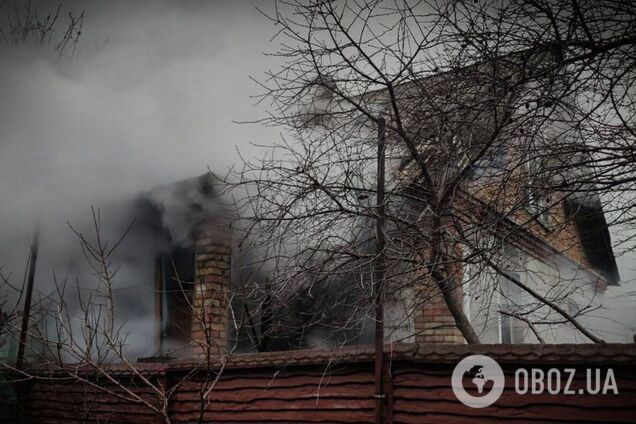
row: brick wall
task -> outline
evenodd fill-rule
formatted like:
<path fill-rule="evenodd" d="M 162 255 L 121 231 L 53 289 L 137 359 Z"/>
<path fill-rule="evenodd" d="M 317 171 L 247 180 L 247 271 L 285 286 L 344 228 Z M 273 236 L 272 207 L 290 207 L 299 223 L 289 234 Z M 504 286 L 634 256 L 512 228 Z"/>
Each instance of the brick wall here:
<path fill-rule="evenodd" d="M 572 218 L 565 215 L 562 202 L 557 202 L 549 208 L 549 222 L 546 226 L 533 219 L 526 208 L 520 207 L 526 203 L 521 187 L 524 183 L 524 176 L 520 174 L 520 170 L 516 170 L 502 187 L 498 180 L 491 184 L 483 184 L 471 194 L 466 196 L 473 196 L 472 200 L 467 198 L 459 199 L 455 206 L 463 212 L 466 220 L 476 219 L 484 219 L 488 213 L 487 209 L 503 211 L 510 220 L 522 226 L 523 230 L 519 229 L 520 233 L 526 231 L 546 245 L 558 251 L 566 257 L 586 268 L 590 266 L 589 262 L 583 248 L 580 235 Z M 542 252 L 536 251 L 535 255 L 540 256 Z M 512 208 L 516 212 L 509 212 Z"/>
<path fill-rule="evenodd" d="M 518 226 L 515 220 L 518 216 L 514 215 L 505 220 L 501 220 L 498 227 L 492 227 L 506 237 L 506 241 L 527 254 L 550 265 L 557 259 L 571 260 L 574 268 L 578 265 L 585 269 L 590 266 L 584 252 L 580 235 L 574 223 L 566 218 L 561 203 L 553 207 L 552 216 L 552 225 L 548 228 L 535 221 L 527 223 L 529 216 L 523 211 L 519 212 L 519 222 L 524 222 L 525 226 Z M 434 283 L 424 278 L 425 282 L 419 287 L 414 311 L 415 339 L 416 343 L 465 343 L 464 338 L 456 327 L 455 321 L 445 303 L 441 293 Z M 495 218 L 491 215 L 494 211 L 489 209 L 488 205 L 481 203 L 479 199 L 462 192 L 455 200 L 454 206 L 458 217 L 468 223 L 484 221 L 492 222 Z M 602 292 L 606 287 L 606 281 L 591 269 L 586 275 Z M 462 269 L 448 271 L 454 276 L 454 281 L 461 281 Z M 454 293 L 462 304 L 463 289 L 459 285 Z M 454 256 L 461 256 L 460 252 L 454 252 Z M 487 195 L 481 192 L 482 197 Z"/>
<path fill-rule="evenodd" d="M 424 275 L 417 291 L 419 296 L 415 303 L 414 318 L 415 342 L 423 344 L 438 343 L 464 343 L 465 340 L 457 326 L 454 318 L 446 303 L 441 290 L 429 275 Z M 453 291 L 452 295 L 461 306 L 463 303 L 463 289 L 461 285 L 463 272 L 461 263 L 454 263 L 445 265 L 445 273 Z M 453 256 L 462 256 L 458 246 L 449 248 Z M 448 230 L 452 230 L 449 225 Z M 424 257 L 429 256 L 425 253 Z"/>
<path fill-rule="evenodd" d="M 195 344 L 194 353 L 198 355 L 222 353 L 227 346 L 228 312 L 231 284 L 231 232 L 229 222 L 218 217 L 201 223 L 194 234 L 196 253 L 196 283 L 194 297 L 194 307 L 196 314 L 193 319 L 192 334 Z M 464 343 L 464 338 L 456 327 L 455 322 L 436 285 L 430 281 L 424 283 L 424 287 L 416 288 L 417 297 L 414 301 L 413 319 L 416 343 Z M 564 254 L 575 259 L 580 263 L 585 264 L 577 231 L 571 224 L 563 221 L 561 210 L 554 212 L 559 225 L 550 231 L 533 222 L 528 228 L 535 241 L 523 237 L 521 230 L 509 238 L 514 245 L 541 256 L 540 247 L 537 243 L 547 243 L 563 250 Z M 474 203 L 465 198 L 459 198 L 455 207 L 460 208 L 467 215 L 466 219 L 486 219 L 486 213 L 480 204 Z M 459 286 L 454 292 L 462 304 L 462 290 Z M 453 277 L 457 281 L 461 281 L 461 270 L 456 270 Z M 479 209 L 480 213 L 470 213 Z M 510 221 L 509 225 L 516 225 Z"/>
<path fill-rule="evenodd" d="M 430 292 L 427 294 L 426 299 L 415 313 L 415 339 L 416 343 L 426 344 L 435 343 L 464 343 L 465 340 L 456 326 L 455 321 L 444 300 L 438 288 L 431 288 Z"/>
<path fill-rule="evenodd" d="M 192 336 L 194 343 L 193 353 L 198 356 L 208 354 L 216 354 L 223 353 L 227 347 L 228 307 L 229 303 L 231 282 L 231 230 L 229 221 L 216 218 L 206 220 L 200 224 L 194 233 L 195 247 L 195 290 L 193 304 L 195 313 L 192 322 Z"/>

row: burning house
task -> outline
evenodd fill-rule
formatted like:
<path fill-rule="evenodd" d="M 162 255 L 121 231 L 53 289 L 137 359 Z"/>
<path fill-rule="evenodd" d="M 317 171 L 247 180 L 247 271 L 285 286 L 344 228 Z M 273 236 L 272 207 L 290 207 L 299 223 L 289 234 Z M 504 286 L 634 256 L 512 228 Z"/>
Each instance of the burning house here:
<path fill-rule="evenodd" d="M 443 215 L 432 213 L 414 156 L 390 138 L 397 135 L 389 131 L 387 146 L 389 187 L 385 208 L 390 216 L 385 230 L 391 241 L 391 258 L 387 259 L 387 281 L 384 319 L 389 343 L 465 343 L 458 321 L 458 311 L 464 315 L 482 342 L 512 344 L 546 342 L 581 342 L 585 340 L 560 314 L 576 318 L 586 327 L 595 328 L 583 313 L 602 305 L 605 287 L 618 284 L 619 276 L 602 205 L 594 193 L 592 172 L 567 163 L 568 139 L 562 149 L 555 149 L 551 133 L 538 137 L 545 143 L 530 151 L 521 133 L 503 134 L 485 149 L 484 142 L 492 125 L 493 108 L 471 110 L 461 105 L 485 96 L 479 83 L 486 73 L 480 65 L 399 87 L 398 97 L 405 103 L 409 122 L 433 180 L 442 188 L 459 168 L 471 163 L 461 183 L 454 185 Z M 139 218 L 129 236 L 138 239 L 123 259 L 135 265 L 127 274 L 152 292 L 150 314 L 152 346 L 144 346 L 143 356 L 190 357 L 235 350 L 249 352 L 371 344 L 373 337 L 374 316 L 371 312 L 376 235 L 373 224 L 375 187 L 371 184 L 341 195 L 353 197 L 355 214 L 345 236 L 337 221 L 322 233 L 339 242 L 315 254 L 309 244 L 293 265 L 298 269 L 281 279 L 278 273 L 294 246 L 285 239 L 269 252 L 253 248 L 235 219 L 235 205 L 223 198 L 227 187 L 211 173 L 148 190 L 135 203 L 134 214 Z M 445 254 L 455 262 L 444 270 L 453 288 L 450 296 L 440 291 L 440 285 L 432 284 L 429 268 L 430 234 L 442 229 Z M 359 100 L 383 110 L 390 128 L 392 118 L 386 106 L 386 93 L 376 92 Z M 317 90 L 318 103 L 303 115 L 317 114 L 315 108 L 335 107 L 322 90 Z M 452 109 L 440 112 L 427 106 L 434 98 L 443 96 Z M 364 123 L 361 133 L 362 156 L 374 149 Z M 494 104 L 510 104 L 520 96 L 504 94 Z M 320 128 L 334 123 L 327 116 L 319 122 L 302 121 Z M 140 291 L 122 300 L 129 303 L 141 302 Z M 294 178 L 304 178 L 302 170 L 293 170 Z M 311 181 L 310 189 L 316 191 L 317 181 Z M 426 99 L 420 94 L 424 90 L 431 95 Z M 338 259 L 326 259 L 332 251 Z"/>
<path fill-rule="evenodd" d="M 236 241 L 243 236 L 231 225 L 230 208 L 221 201 L 222 185 L 212 174 L 204 175 L 154 189 L 143 197 L 148 210 L 144 223 L 159 232 L 164 232 L 170 247 L 157 254 L 155 264 L 155 284 L 156 355 L 183 356 L 218 353 L 231 349 L 250 352 L 371 343 L 372 320 L 359 317 L 368 298 L 358 289 L 350 289 L 352 280 L 360 279 L 360 270 L 334 278 L 314 287 L 313 297 L 307 297 L 299 280 L 297 292 L 278 302 L 287 303 L 284 307 L 261 290 L 254 294 L 247 291 L 251 284 L 268 284 L 267 270 L 255 268 L 247 257 L 255 252 L 245 252 L 238 258 Z M 601 205 L 588 196 L 580 199 L 572 198 L 551 206 L 533 225 L 523 229 L 515 228 L 514 218 L 499 219 L 497 231 L 509 234 L 504 248 L 510 273 L 540 292 L 546 287 L 572 290 L 563 307 L 574 313 L 584 306 L 590 292 L 596 295 L 595 302 L 601 302 L 605 286 L 618 283 L 618 274 Z M 501 276 L 484 273 L 472 280 L 477 263 L 465 265 L 462 288 L 465 312 L 487 343 L 583 342 L 568 326 L 553 325 L 538 334 L 530 330 L 523 319 L 527 296 Z M 464 343 L 463 339 L 442 296 L 429 289 L 425 303 L 414 301 L 404 294 L 387 305 L 386 318 L 390 339 L 397 342 L 440 343 Z M 480 280 L 496 279 L 489 291 L 480 289 Z M 489 207 L 474 197 L 486 219 Z M 543 313 L 535 310 L 528 315 Z"/>

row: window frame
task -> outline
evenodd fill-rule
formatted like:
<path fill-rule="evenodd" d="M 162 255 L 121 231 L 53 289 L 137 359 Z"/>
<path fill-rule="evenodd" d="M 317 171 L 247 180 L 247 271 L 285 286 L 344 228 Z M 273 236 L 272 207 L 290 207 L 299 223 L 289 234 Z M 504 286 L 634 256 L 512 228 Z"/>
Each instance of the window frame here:
<path fill-rule="evenodd" d="M 522 192 L 525 203 L 524 208 L 529 215 L 546 229 L 549 230 L 552 222 L 552 216 L 546 194 L 540 192 L 545 189 L 536 187 L 535 179 L 531 176 L 540 173 L 544 168 L 542 164 L 536 159 L 529 158 L 523 162 L 522 174 Z"/>

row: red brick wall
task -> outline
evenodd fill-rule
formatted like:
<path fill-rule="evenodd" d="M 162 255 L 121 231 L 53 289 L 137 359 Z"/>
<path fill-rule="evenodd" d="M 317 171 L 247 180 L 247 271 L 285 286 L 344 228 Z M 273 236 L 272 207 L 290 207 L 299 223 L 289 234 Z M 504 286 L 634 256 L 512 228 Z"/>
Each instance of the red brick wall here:
<path fill-rule="evenodd" d="M 223 353 L 227 346 L 228 307 L 230 295 L 231 277 L 231 231 L 229 222 L 222 220 L 209 220 L 200 224 L 194 235 L 195 241 L 195 275 L 196 281 L 193 305 L 195 312 L 192 323 L 192 336 L 195 344 L 193 352 L 196 356 Z"/>
<path fill-rule="evenodd" d="M 415 314 L 415 329 L 416 333 L 415 338 L 416 343 L 426 344 L 431 343 L 464 343 L 464 339 L 459 330 L 456 326 L 455 321 L 442 296 L 438 289 L 430 289 L 437 292 L 435 296 L 428 295 L 423 303 Z"/>
<path fill-rule="evenodd" d="M 418 299 L 416 299 L 414 312 L 415 342 L 420 344 L 439 343 L 464 343 L 465 339 L 458 328 L 439 287 L 429 276 L 425 276 L 418 292 Z M 463 305 L 462 271 L 461 264 L 449 264 L 446 268 L 446 274 L 453 291 L 452 295 L 460 305 Z M 453 255 L 461 256 L 461 252 L 457 248 Z"/>

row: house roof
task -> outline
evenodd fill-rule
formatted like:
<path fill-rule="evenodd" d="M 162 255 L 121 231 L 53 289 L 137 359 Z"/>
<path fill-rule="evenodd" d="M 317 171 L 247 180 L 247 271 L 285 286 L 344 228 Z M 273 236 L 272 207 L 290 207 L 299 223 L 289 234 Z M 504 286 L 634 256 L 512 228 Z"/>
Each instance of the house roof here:
<path fill-rule="evenodd" d="M 563 364 L 586 363 L 594 364 L 607 363 L 634 363 L 636 359 L 636 344 L 523 344 L 516 345 L 490 344 L 475 345 L 465 344 L 431 344 L 426 346 L 415 344 L 386 345 L 385 350 L 386 359 L 394 361 L 403 360 L 412 360 L 418 362 L 446 364 L 455 364 L 466 356 L 478 354 L 489 356 L 501 363 L 559 363 Z M 332 363 L 349 363 L 372 362 L 374 358 L 374 346 L 352 346 L 333 350 L 319 350 L 313 349 L 279 352 L 237 354 L 230 358 L 227 366 L 234 368 L 272 367 L 327 364 Z"/>

